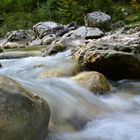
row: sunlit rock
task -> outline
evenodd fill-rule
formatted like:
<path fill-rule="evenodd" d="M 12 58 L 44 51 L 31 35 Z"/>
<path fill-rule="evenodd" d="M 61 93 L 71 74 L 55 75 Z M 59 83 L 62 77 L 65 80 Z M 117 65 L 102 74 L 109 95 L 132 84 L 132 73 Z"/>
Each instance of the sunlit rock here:
<path fill-rule="evenodd" d="M 103 74 L 93 71 L 89 72 L 83 72 L 71 78 L 73 80 L 78 84 L 83 87 L 86 88 L 91 91 L 95 93 L 103 94 L 104 93 L 110 90 L 110 85 L 108 81 Z"/>

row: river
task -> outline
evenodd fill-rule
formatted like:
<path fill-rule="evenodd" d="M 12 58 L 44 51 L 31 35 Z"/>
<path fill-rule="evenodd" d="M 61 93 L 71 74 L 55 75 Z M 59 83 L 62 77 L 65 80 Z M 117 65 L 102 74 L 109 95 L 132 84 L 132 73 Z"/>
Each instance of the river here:
<path fill-rule="evenodd" d="M 111 85 L 111 91 L 107 95 L 97 96 L 85 89 L 77 85 L 67 77 L 51 77 L 42 79 L 38 78 L 39 73 L 51 69 L 60 68 L 64 70 L 72 64 L 70 55 L 68 50 L 67 52 L 59 53 L 54 56 L 40 57 L 32 57 L 17 59 L 6 59 L 0 60 L 0 62 L 3 66 L 0 70 L 0 74 L 8 76 L 14 79 L 27 88 L 45 99 L 49 103 L 51 110 L 51 118 L 49 127 L 50 131 L 46 140 L 140 140 L 140 81 L 128 80 L 125 79 L 120 81 L 110 81 Z"/>

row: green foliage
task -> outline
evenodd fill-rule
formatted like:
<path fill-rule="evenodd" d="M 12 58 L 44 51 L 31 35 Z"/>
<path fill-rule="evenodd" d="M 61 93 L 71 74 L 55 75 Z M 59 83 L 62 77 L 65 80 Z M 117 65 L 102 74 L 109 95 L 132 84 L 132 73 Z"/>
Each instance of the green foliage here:
<path fill-rule="evenodd" d="M 140 13 L 139 15 L 140 7 L 140 0 L 85 0 L 33 0 L 1 0 L 0 3 L 0 34 L 3 34 L 4 31 L 13 30 L 24 28 L 29 28 L 34 24 L 40 21 L 54 21 L 66 24 L 72 21 L 77 21 L 79 25 L 84 23 L 83 18 L 87 13 L 95 11 L 101 11 L 111 15 L 114 22 L 115 21 L 120 20 L 124 20 L 128 23 L 134 22 L 136 21 L 140 21 Z"/>
<path fill-rule="evenodd" d="M 115 21 L 122 20 L 123 21 L 124 20 L 126 15 L 125 14 L 125 10 L 123 6 L 121 5 L 116 4 L 112 6 L 112 9 L 114 9 L 112 13 L 112 15 L 113 19 L 111 20 Z M 126 13 L 127 15 L 127 12 Z"/>
<path fill-rule="evenodd" d="M 75 11 L 77 6 L 77 1 L 71 0 L 58 0 L 57 5 L 58 3 L 58 9 L 57 7 L 60 17 L 63 18 L 64 22 L 63 20 L 64 23 L 69 22 L 75 19 L 75 13 L 76 15 Z"/>
<path fill-rule="evenodd" d="M 55 1 L 56 0 L 48 0 L 42 3 L 38 3 L 37 5 L 37 8 L 35 12 L 36 12 L 37 17 L 41 20 L 53 20 L 53 16 L 54 12 L 53 13 L 52 7 Z"/>
<path fill-rule="evenodd" d="M 112 7 L 113 3 L 112 0 L 94 0 L 94 10 L 99 11 L 105 12 L 109 14 L 111 14 L 113 11 Z"/>

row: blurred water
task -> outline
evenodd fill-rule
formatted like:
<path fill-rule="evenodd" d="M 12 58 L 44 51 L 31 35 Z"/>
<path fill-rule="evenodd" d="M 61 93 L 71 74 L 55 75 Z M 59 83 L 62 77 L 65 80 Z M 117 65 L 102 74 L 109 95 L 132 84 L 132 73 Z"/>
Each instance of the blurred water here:
<path fill-rule="evenodd" d="M 140 94 L 140 81 L 123 80 L 116 82 L 112 82 L 112 89 L 108 95 L 104 96 L 96 96 L 89 91 L 77 85 L 67 77 L 57 78 L 53 77 L 42 79 L 37 78 L 38 74 L 44 71 L 51 69 L 58 68 L 67 69 L 72 63 L 71 59 L 69 55 L 69 51 L 63 53 L 59 53 L 55 56 L 41 57 L 31 57 L 19 59 L 5 60 L 0 60 L 1 65 L 4 67 L 0 69 L 0 74 L 8 76 L 18 81 L 25 87 L 42 97 L 48 102 L 51 108 L 51 119 L 49 128 L 50 130 L 49 137 L 45 138 L 48 140 L 111 140 L 140 140 Z"/>

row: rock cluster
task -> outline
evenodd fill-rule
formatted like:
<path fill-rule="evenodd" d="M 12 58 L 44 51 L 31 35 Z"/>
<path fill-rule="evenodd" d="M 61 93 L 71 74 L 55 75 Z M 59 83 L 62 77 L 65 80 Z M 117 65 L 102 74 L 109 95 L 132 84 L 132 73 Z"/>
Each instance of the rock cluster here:
<path fill-rule="evenodd" d="M 83 65 L 85 67 L 90 70 L 95 70 L 100 72 L 112 79 L 121 79 L 126 78 L 139 79 L 140 77 L 140 32 L 138 32 L 130 34 L 123 33 L 123 31 L 119 32 L 118 30 L 118 32 L 105 36 L 102 38 L 95 40 L 93 40 L 85 46 L 79 47 L 74 48 L 72 52 L 73 58 Z"/>

